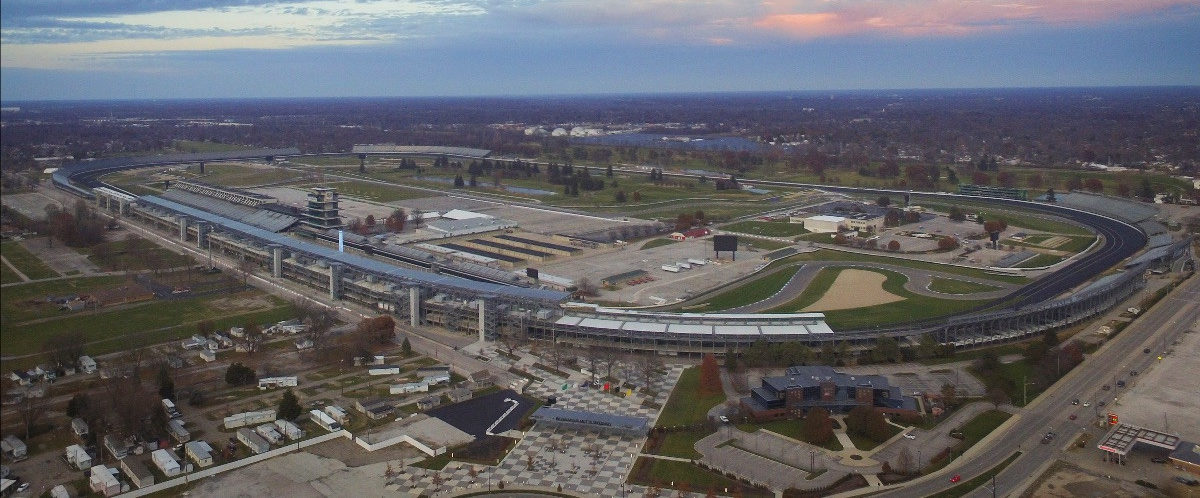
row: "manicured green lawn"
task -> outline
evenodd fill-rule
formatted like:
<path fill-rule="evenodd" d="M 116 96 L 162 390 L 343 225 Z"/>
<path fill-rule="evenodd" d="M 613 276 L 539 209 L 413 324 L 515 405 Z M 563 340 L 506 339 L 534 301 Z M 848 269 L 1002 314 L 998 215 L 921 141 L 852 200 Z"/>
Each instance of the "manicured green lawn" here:
<path fill-rule="evenodd" d="M 968 203 L 958 203 L 957 205 L 964 213 L 979 214 L 986 220 L 1003 220 L 1010 226 L 1010 230 L 1015 227 L 1067 235 L 1090 235 L 1091 233 L 1082 227 L 1058 218 L 1046 218 L 1020 211 L 1000 210 L 980 204 Z M 924 207 L 941 212 L 949 212 L 951 205 L 934 203 L 926 204 L 922 203 Z"/>
<path fill-rule="evenodd" d="M 1010 418 L 1011 414 L 997 410 L 988 410 L 977 415 L 965 424 L 962 428 L 964 438 L 962 443 L 964 446 L 964 450 L 977 443 Z"/>
<path fill-rule="evenodd" d="M 1052 265 L 1062 261 L 1064 257 L 1046 254 L 1039 254 L 1019 263 L 1014 267 L 1021 268 L 1038 268 Z"/>
<path fill-rule="evenodd" d="M 763 429 L 801 441 L 812 442 L 807 440 L 802 432 L 802 427 L 803 421 L 796 419 L 789 419 L 787 420 L 777 420 L 759 423 L 750 422 L 736 424 L 739 429 L 746 432 L 754 432 L 758 430 Z M 837 438 L 833 437 L 820 447 L 832 451 L 841 451 L 843 448 Z"/>
<path fill-rule="evenodd" d="M 678 489 L 685 482 L 691 491 L 696 492 L 719 491 L 723 492 L 725 488 L 741 490 L 740 496 L 772 496 L 757 490 L 750 490 L 742 483 L 688 462 L 671 461 L 645 457 L 640 457 L 635 464 L 635 468 L 631 475 L 631 481 L 641 476 L 648 476 L 648 479 L 635 481 L 635 484 L 669 486 L 673 481 Z"/>
<path fill-rule="evenodd" d="M 902 287 L 908 278 L 899 273 L 887 270 L 873 269 L 871 271 L 884 274 L 887 278 L 883 284 L 883 289 L 890 293 L 903 297 L 904 300 L 873 306 L 842 310 L 824 311 L 827 323 L 836 330 L 847 330 L 862 327 L 879 326 L 910 322 L 960 312 L 987 302 L 986 300 L 964 300 L 942 299 L 912 293 Z M 819 300 L 829 289 L 839 273 L 846 268 L 828 267 L 820 272 L 802 293 L 790 302 L 768 311 L 782 313 L 798 312 Z"/>
<path fill-rule="evenodd" d="M 652 239 L 644 243 L 638 250 L 642 250 L 674 244 L 680 241 L 674 239 L 668 238 L 655 238 L 657 239 Z"/>
<path fill-rule="evenodd" d="M 359 181 L 339 181 L 333 184 L 341 195 L 356 197 L 377 202 L 388 202 L 430 196 L 429 192 L 397 186 L 388 185 Z M 390 213 L 380 213 L 385 217 Z"/>
<path fill-rule="evenodd" d="M 966 294 L 995 291 L 1000 288 L 992 286 L 959 280 L 934 277 L 931 281 L 929 288 L 935 292 L 950 294 Z"/>
<path fill-rule="evenodd" d="M 783 249 L 781 248 L 792 246 L 794 243 L 766 239 L 744 238 L 739 239 L 739 244 L 744 249 L 752 248 L 770 250 Z"/>
<path fill-rule="evenodd" d="M 809 233 L 800 223 L 776 222 L 772 222 L 756 220 L 748 220 L 722 226 L 721 229 L 727 231 L 775 237 L 792 237 Z"/>
<path fill-rule="evenodd" d="M 0 283 L 5 284 L 18 282 L 22 281 L 18 274 L 14 271 L 7 265 L 0 264 Z"/>
<path fill-rule="evenodd" d="M 714 431 L 699 429 L 686 430 L 669 432 L 664 434 L 659 447 L 654 450 L 655 454 L 682 458 L 697 459 L 702 455 L 694 449 L 696 442 L 713 433 Z"/>
<path fill-rule="evenodd" d="M 675 386 L 657 422 L 656 426 L 679 426 L 700 424 L 706 421 L 708 411 L 713 407 L 725 401 L 724 394 L 699 396 L 700 378 L 700 373 L 698 365 L 684 369 L 678 382 Z"/>
<path fill-rule="evenodd" d="M 801 266 L 793 266 L 754 280 L 715 296 L 702 306 L 688 309 L 689 312 L 708 312 L 729 309 L 753 303 L 769 298 L 781 289 L 795 274 Z"/>
<path fill-rule="evenodd" d="M 887 256 L 821 249 L 817 251 L 795 255 L 773 262 L 771 266 L 781 266 L 788 263 L 806 261 L 846 261 L 883 263 L 925 270 L 934 271 L 1017 284 L 1027 283 L 1029 279 L 1025 276 L 1001 274 L 995 273 L 980 269 L 911 260 Z"/>
<path fill-rule="evenodd" d="M 88 255 L 89 260 L 106 270 L 132 271 L 153 269 L 156 264 L 159 269 L 184 267 L 195 262 L 191 257 L 174 252 L 147 240 L 139 240 L 135 242 L 123 239 L 105 242 L 94 247 L 78 249 L 79 252 Z"/>
<path fill-rule="evenodd" d="M 848 433 L 849 437 L 857 449 L 863 451 L 870 451 L 882 443 L 869 438 L 855 433 Z M 889 439 L 904 429 L 888 424 L 890 432 L 888 436 Z"/>
<path fill-rule="evenodd" d="M 39 258 L 15 241 L 0 243 L 0 251 L 10 263 L 32 280 L 50 278 L 59 276 L 59 274 L 43 263 Z"/>

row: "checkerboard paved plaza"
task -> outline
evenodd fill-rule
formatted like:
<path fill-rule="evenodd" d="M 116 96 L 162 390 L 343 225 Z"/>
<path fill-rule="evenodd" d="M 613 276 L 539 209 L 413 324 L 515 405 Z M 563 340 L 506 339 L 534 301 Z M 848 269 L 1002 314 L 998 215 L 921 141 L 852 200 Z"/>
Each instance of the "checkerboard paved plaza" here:
<path fill-rule="evenodd" d="M 452 461 L 441 472 L 406 466 L 389 479 L 389 489 L 437 495 L 468 489 L 495 489 L 502 480 L 508 488 L 524 486 L 555 488 L 561 484 L 564 491 L 585 496 L 613 496 L 619 494 L 636 456 L 644 445 L 645 438 L 602 434 L 594 432 L 537 425 L 529 430 L 502 462 L 494 467 Z M 532 396 L 556 396 L 560 408 L 656 418 L 658 410 L 642 406 L 639 397 L 628 398 L 593 389 L 579 388 L 574 383 L 565 391 L 561 389 L 562 380 L 556 384 L 540 383 L 531 385 L 526 394 Z M 656 393 L 653 399 L 655 403 L 663 404 L 685 366 L 670 365 L 654 386 Z M 631 493 L 645 492 L 642 487 L 625 486 Z"/>

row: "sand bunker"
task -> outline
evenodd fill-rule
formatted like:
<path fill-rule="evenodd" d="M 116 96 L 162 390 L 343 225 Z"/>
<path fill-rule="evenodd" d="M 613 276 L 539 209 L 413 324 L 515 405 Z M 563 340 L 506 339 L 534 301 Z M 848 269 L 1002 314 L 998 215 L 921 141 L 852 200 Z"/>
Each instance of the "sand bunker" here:
<path fill-rule="evenodd" d="M 900 301 L 904 298 L 883 290 L 882 284 L 886 281 L 886 275 L 872 271 L 853 269 L 844 269 L 838 275 L 828 291 L 818 301 L 800 311 L 806 312 L 813 311 L 830 311 L 866 307 Z"/>
<path fill-rule="evenodd" d="M 1067 237 L 1061 236 L 1053 236 L 1043 241 L 1037 245 L 1044 247 L 1051 248 L 1056 248 L 1067 243 L 1071 241 L 1071 239 Z"/>

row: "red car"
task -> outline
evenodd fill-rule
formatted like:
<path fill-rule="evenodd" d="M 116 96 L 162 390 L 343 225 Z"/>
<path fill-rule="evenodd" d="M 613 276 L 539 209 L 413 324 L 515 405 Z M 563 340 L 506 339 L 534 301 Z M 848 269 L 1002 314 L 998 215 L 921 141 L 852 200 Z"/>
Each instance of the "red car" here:
<path fill-rule="evenodd" d="M 950 478 L 950 482 L 952 483 L 956 483 L 960 481 L 961 480 L 961 476 L 957 474 Z"/>
<path fill-rule="evenodd" d="M 1075 420 L 1077 419 L 1077 415 L 1076 414 L 1072 414 L 1069 416 L 1069 420 Z"/>

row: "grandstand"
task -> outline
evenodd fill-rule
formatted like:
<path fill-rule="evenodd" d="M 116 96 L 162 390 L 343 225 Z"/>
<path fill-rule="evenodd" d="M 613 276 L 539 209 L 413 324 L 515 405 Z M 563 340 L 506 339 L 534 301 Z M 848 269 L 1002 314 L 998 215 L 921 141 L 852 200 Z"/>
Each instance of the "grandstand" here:
<path fill-rule="evenodd" d="M 416 146 L 383 144 L 377 145 L 362 144 L 353 146 L 351 152 L 355 154 L 400 154 L 423 155 L 442 155 L 472 158 L 483 158 L 490 154 L 491 150 L 462 147 L 434 146 Z"/>

